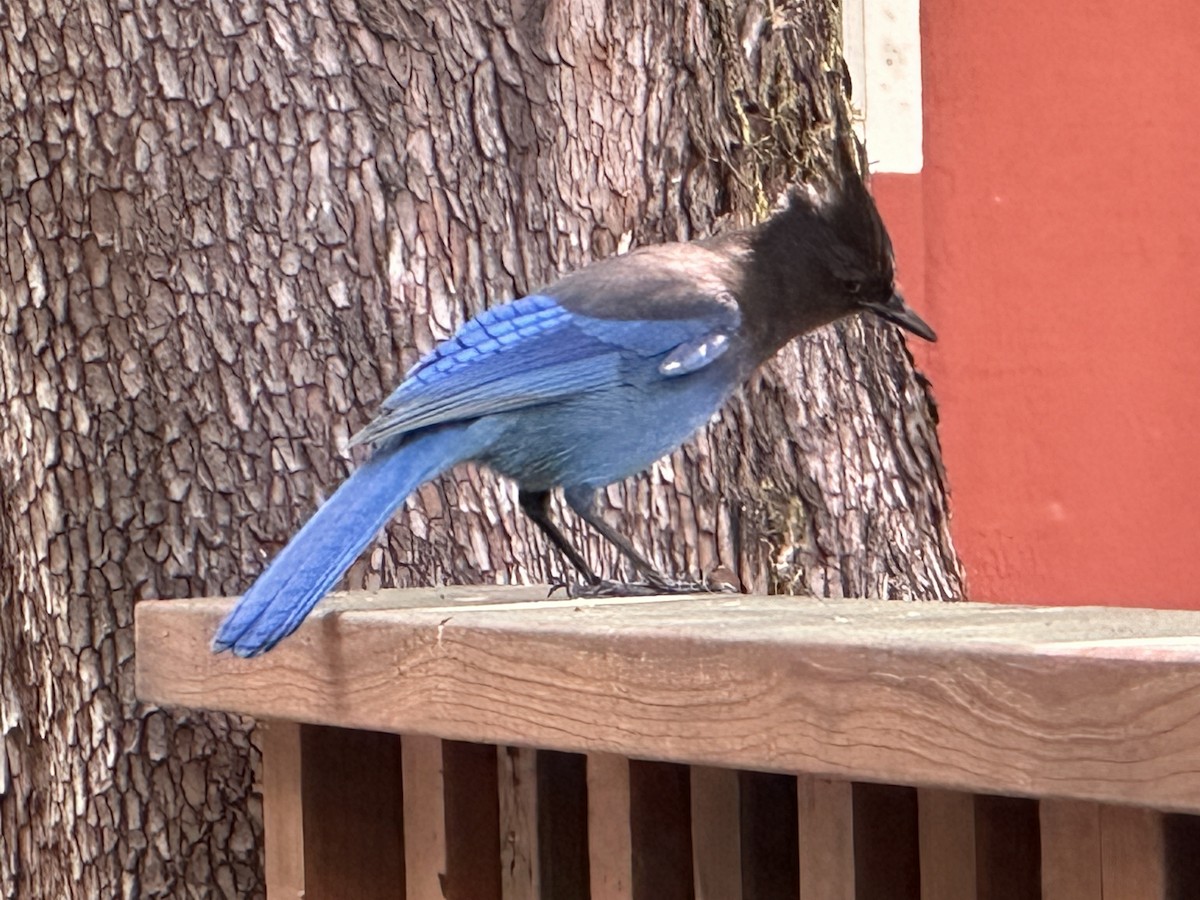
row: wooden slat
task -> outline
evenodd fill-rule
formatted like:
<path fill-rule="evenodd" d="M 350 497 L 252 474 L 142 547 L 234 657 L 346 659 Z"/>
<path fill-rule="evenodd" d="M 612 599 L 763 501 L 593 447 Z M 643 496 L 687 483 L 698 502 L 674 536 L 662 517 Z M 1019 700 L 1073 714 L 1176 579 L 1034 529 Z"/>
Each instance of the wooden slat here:
<path fill-rule="evenodd" d="M 856 900 L 853 784 L 843 781 L 834 781 L 803 775 L 798 778 L 798 832 L 800 900 Z"/>
<path fill-rule="evenodd" d="M 408 900 L 501 900 L 498 770 L 495 747 L 416 736 L 403 737 L 403 770 L 405 830 L 403 855 L 407 870 Z"/>
<path fill-rule="evenodd" d="M 633 856 L 630 813 L 629 761 L 623 757 L 607 754 L 590 754 L 587 759 L 588 824 L 591 900 L 633 900 L 632 860 Z"/>
<path fill-rule="evenodd" d="M 211 654 L 207 644 L 228 600 L 138 604 L 138 692 L 144 700 L 346 726 L 638 757 L 1005 794 L 1048 795 L 1200 812 L 1200 612 L 1115 609 L 989 607 L 981 604 L 889 604 L 766 597 L 530 602 L 471 606 L 427 592 L 380 592 L 327 602 L 299 631 L 270 653 L 250 661 Z"/>
<path fill-rule="evenodd" d="M 537 751 L 527 748 L 497 747 L 497 759 L 499 770 L 499 806 L 501 845 L 502 900 L 542 900 L 538 860 Z"/>
<path fill-rule="evenodd" d="M 1103 900 L 1104 894 L 1101 843 L 1100 804 L 1088 801 L 1045 799 L 1039 805 L 1042 888 L 1042 900 Z"/>
<path fill-rule="evenodd" d="M 442 741 L 432 737 L 409 735 L 402 739 L 403 801 L 405 830 L 404 835 L 404 857 L 406 870 L 407 900 L 444 900 L 442 885 L 447 866 L 447 843 L 443 779 Z"/>
<path fill-rule="evenodd" d="M 1103 805 L 1100 809 L 1101 850 L 1103 864 L 1103 897 L 1124 900 L 1166 900 L 1167 879 L 1164 843 L 1163 815 L 1153 810 Z"/>
<path fill-rule="evenodd" d="M 921 900 L 976 900 L 976 848 L 974 796 L 960 792 L 934 789 L 918 790 Z"/>
<path fill-rule="evenodd" d="M 741 816 L 740 811 L 739 773 L 735 770 L 693 765 L 690 772 L 691 788 L 693 867 L 697 900 L 742 900 Z"/>
<path fill-rule="evenodd" d="M 1031 800 L 1007 797 L 980 796 L 975 799 L 976 827 L 977 896 L 981 900 L 1041 900 L 1040 850 L 1038 804 Z"/>
<path fill-rule="evenodd" d="M 400 739 L 395 735 L 308 725 L 301 729 L 305 898 L 312 900 L 404 900 L 403 814 L 400 763 Z"/>
<path fill-rule="evenodd" d="M 262 785 L 265 840 L 265 871 L 267 890 L 272 900 L 301 900 L 305 895 L 304 867 L 301 726 L 297 723 L 278 721 L 261 721 L 255 731 L 262 753 Z"/>

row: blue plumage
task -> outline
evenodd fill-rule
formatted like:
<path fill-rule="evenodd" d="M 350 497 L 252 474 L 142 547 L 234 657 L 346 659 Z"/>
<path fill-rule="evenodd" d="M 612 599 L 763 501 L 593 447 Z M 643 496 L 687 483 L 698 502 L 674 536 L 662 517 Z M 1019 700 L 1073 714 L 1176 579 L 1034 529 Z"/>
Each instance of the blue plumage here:
<path fill-rule="evenodd" d="M 650 362 L 682 345 L 732 330 L 737 325 L 737 312 L 722 306 L 712 318 L 634 320 L 606 319 L 574 313 L 549 295 L 534 295 L 488 310 L 469 321 L 410 370 L 403 383 L 384 401 L 382 414 L 355 437 L 353 444 L 377 442 L 436 424 L 540 406 L 590 392 L 617 388 L 638 376 L 636 370 L 644 360 L 647 376 L 658 371 Z"/>
<path fill-rule="evenodd" d="M 598 474 L 604 483 L 632 474 L 664 453 L 662 431 L 651 426 L 629 431 L 637 445 L 626 449 L 614 473 L 590 458 L 601 448 L 594 423 L 621 415 L 621 394 L 643 389 L 647 382 L 668 377 L 659 371 L 660 359 L 682 342 L 702 336 L 713 326 L 701 320 L 624 321 L 599 319 L 573 313 L 548 295 L 534 295 L 484 311 L 425 356 L 383 404 L 383 413 L 352 441 L 382 444 L 381 448 L 339 488 L 286 546 L 222 624 L 212 646 L 247 656 L 266 651 L 295 629 L 418 485 L 460 461 L 473 458 L 535 486 L 585 481 L 588 473 Z M 552 406 L 561 426 L 535 440 L 539 428 L 522 413 L 545 414 Z M 727 391 L 709 391 L 713 395 L 699 419 L 707 419 Z M 667 450 L 685 435 L 666 437 Z M 684 429 L 688 434 L 696 427 L 690 420 Z M 572 448 L 579 448 L 574 467 Z"/>
<path fill-rule="evenodd" d="M 374 455 L 348 479 L 293 538 L 222 622 L 212 646 L 248 657 L 265 651 L 294 630 L 417 486 L 462 461 L 475 460 L 518 482 L 522 507 L 593 586 L 605 585 L 547 515 L 548 492 L 562 486 L 568 504 L 633 562 L 656 591 L 681 587 L 661 574 L 599 516 L 592 501 L 595 489 L 636 473 L 683 442 L 710 419 L 737 386 L 791 337 L 861 309 L 870 309 L 928 338 L 933 335 L 892 290 L 890 247 L 867 194 L 847 189 L 864 209 L 827 215 L 798 193 L 785 213 L 760 228 L 704 242 L 653 247 L 592 265 L 535 294 L 483 312 L 424 357 L 383 404 L 379 416 L 351 441 L 375 445 Z"/>
<path fill-rule="evenodd" d="M 490 439 L 489 429 L 474 422 L 431 430 L 410 441 L 400 450 L 378 453 L 356 470 L 316 512 L 244 595 L 222 623 L 213 641 L 214 650 L 231 650 L 244 657 L 264 652 L 293 631 L 330 589 L 416 487 L 485 446 Z"/>

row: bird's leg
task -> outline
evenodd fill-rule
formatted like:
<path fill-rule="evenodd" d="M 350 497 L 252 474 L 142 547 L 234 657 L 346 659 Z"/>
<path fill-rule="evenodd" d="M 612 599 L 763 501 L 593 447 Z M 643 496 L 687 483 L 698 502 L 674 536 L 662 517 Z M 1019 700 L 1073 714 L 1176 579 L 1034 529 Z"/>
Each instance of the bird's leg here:
<path fill-rule="evenodd" d="M 569 489 L 564 492 L 567 502 L 571 509 L 602 536 L 618 549 L 649 582 L 656 587 L 668 585 L 671 581 L 635 548 L 629 538 L 619 532 L 603 519 L 596 506 L 594 492 L 577 489 Z"/>
<path fill-rule="evenodd" d="M 550 517 L 549 508 L 550 491 L 532 491 L 519 490 L 519 502 L 522 509 L 527 515 L 581 574 L 589 585 L 596 586 L 603 583 L 590 567 L 582 555 L 570 542 Z"/>
<path fill-rule="evenodd" d="M 603 582 L 595 586 L 608 595 L 695 593 L 714 590 L 704 582 L 686 582 L 673 579 L 660 572 L 649 560 L 636 550 L 629 538 L 619 532 L 603 519 L 595 505 L 595 491 L 577 486 L 564 489 L 564 496 L 571 509 L 622 553 L 646 579 L 645 585 Z"/>

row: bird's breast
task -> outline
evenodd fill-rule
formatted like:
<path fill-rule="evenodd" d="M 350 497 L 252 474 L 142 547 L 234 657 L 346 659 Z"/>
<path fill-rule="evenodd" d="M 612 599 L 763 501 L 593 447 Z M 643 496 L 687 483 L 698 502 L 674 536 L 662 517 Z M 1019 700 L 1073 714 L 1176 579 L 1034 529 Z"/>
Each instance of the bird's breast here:
<path fill-rule="evenodd" d="M 502 436 L 481 461 L 530 490 L 545 490 L 564 485 L 602 486 L 635 475 L 675 449 L 705 425 L 719 410 L 739 381 L 731 366 L 714 367 L 685 377 L 640 382 L 635 379 L 604 390 L 589 392 L 549 404 L 505 414 L 508 421 Z"/>

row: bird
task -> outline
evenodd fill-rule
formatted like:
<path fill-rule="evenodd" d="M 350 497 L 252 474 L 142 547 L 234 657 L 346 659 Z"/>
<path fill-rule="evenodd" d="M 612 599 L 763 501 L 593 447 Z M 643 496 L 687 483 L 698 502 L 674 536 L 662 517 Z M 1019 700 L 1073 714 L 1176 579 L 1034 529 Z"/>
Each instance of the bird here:
<path fill-rule="evenodd" d="M 694 241 L 651 245 L 592 263 L 526 296 L 484 310 L 423 357 L 383 403 L 378 415 L 349 441 L 351 446 L 370 445 L 374 451 L 296 533 L 224 618 L 212 642 L 212 649 L 250 658 L 267 651 L 295 630 L 418 486 L 462 462 L 478 462 L 517 484 L 519 506 L 581 575 L 584 589 L 601 593 L 694 591 L 698 585 L 665 576 L 601 515 L 595 499 L 599 489 L 637 474 L 679 446 L 711 420 L 734 391 L 791 339 L 851 315 L 870 313 L 931 342 L 937 336 L 896 290 L 893 245 L 864 179 L 864 153 L 856 138 L 837 138 L 831 162 L 811 173 L 808 183 L 792 186 L 771 216 L 756 226 Z M 549 499 L 557 488 L 572 511 L 613 545 L 647 581 L 627 586 L 601 579 L 550 516 Z"/>

